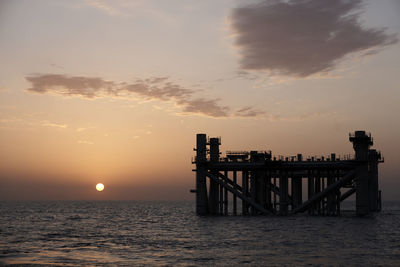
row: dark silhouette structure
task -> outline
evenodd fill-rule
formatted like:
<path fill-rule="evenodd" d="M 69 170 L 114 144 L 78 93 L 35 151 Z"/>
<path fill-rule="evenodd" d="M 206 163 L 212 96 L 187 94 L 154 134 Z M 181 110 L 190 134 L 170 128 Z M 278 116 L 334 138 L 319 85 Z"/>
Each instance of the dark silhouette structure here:
<path fill-rule="evenodd" d="M 370 148 L 373 144 L 373 139 L 370 134 L 363 131 L 357 131 L 348 135 L 349 139 L 353 144 L 355 155 L 341 158 L 332 153 L 329 157 L 310 157 L 304 160 L 302 154 L 289 157 L 273 157 L 271 151 L 227 151 L 226 156 L 221 158 L 219 149 L 221 138 L 209 138 L 204 134 L 197 134 L 196 155 L 192 163 L 196 164 L 196 189 L 190 191 L 196 193 L 196 214 L 201 215 L 226 215 L 230 214 L 255 215 L 263 214 L 268 215 L 286 215 L 307 212 L 311 215 L 340 215 L 341 202 L 353 194 L 356 193 L 356 213 L 359 217 L 381 210 L 381 194 L 378 183 L 378 164 L 384 161 L 380 152 Z M 227 205 L 230 198 L 233 206 Z"/>

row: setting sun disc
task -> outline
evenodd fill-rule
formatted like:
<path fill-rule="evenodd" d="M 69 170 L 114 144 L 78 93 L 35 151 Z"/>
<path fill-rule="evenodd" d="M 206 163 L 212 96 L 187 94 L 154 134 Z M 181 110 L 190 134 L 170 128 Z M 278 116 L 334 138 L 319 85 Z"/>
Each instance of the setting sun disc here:
<path fill-rule="evenodd" d="M 98 183 L 96 186 L 96 190 L 99 191 L 103 191 L 104 189 L 104 185 L 102 183 Z"/>

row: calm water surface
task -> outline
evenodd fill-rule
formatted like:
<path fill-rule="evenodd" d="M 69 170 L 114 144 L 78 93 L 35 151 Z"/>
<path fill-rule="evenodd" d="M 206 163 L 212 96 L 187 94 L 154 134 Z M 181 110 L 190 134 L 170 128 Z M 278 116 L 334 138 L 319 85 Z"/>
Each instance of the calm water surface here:
<path fill-rule="evenodd" d="M 288 217 L 255 217 L 249 216 L 199 217 L 194 214 L 194 202 L 168 202 L 62 201 L 60 202 L 0 202 L 0 265 L 18 264 L 41 265 L 81 265 L 133 266 L 150 265 L 154 266 L 205 265 L 231 266 L 246 265 L 252 266 L 305 265 L 380 266 L 400 266 L 400 203 L 384 203 L 384 212 L 367 218 L 359 218 L 348 215 L 337 217 L 310 217 L 305 215 Z"/>

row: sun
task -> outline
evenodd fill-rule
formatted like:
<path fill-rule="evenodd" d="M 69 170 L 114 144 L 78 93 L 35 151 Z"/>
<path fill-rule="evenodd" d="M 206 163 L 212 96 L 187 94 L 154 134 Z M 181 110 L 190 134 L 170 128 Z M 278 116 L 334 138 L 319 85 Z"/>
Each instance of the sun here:
<path fill-rule="evenodd" d="M 99 191 L 103 191 L 104 189 L 104 185 L 102 183 L 98 183 L 96 186 L 96 190 Z"/>

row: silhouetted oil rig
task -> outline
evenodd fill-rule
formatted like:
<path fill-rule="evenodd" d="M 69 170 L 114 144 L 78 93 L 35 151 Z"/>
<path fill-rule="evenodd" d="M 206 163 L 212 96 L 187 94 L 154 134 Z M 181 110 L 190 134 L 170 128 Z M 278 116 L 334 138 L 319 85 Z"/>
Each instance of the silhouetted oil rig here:
<path fill-rule="evenodd" d="M 221 143 L 221 138 L 207 138 L 206 134 L 197 134 L 196 156 L 193 161 L 196 165 L 196 189 L 190 191 L 196 193 L 196 214 L 201 215 L 249 215 L 286 215 L 307 212 L 311 215 L 340 215 L 341 209 L 341 202 L 355 193 L 356 215 L 361 216 L 381 210 L 381 194 L 378 183 L 378 163 L 384 162 L 380 152 L 370 148 L 373 144 L 373 138 L 364 131 L 357 131 L 353 134 L 349 134 L 349 139 L 355 151 L 355 157 L 340 158 L 333 154 L 326 158 L 322 157 L 318 158 L 310 157 L 304 160 L 302 154 L 290 157 L 272 157 L 271 151 L 226 151 L 226 157 L 220 158 L 219 147 Z M 228 199 L 232 200 L 232 207 L 228 205 Z M 303 201 L 303 195 L 308 197 Z"/>

